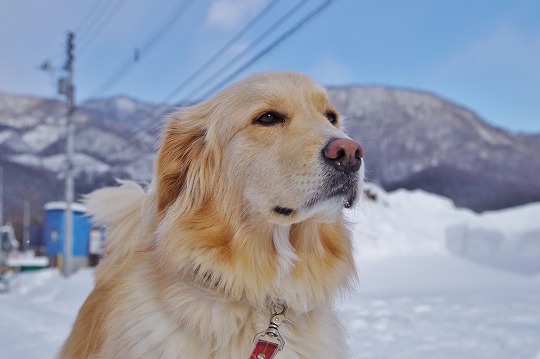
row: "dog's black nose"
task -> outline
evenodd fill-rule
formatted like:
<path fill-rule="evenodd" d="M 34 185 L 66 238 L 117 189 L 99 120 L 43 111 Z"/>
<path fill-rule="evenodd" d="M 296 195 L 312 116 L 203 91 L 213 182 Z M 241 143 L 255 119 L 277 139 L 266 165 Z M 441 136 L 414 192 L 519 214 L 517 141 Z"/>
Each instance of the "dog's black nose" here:
<path fill-rule="evenodd" d="M 325 147 L 323 151 L 323 156 L 325 160 L 337 170 L 349 174 L 353 172 L 357 172 L 361 168 L 362 159 L 364 156 L 364 151 L 360 144 L 353 140 L 344 138 L 336 139 L 329 142 Z"/>

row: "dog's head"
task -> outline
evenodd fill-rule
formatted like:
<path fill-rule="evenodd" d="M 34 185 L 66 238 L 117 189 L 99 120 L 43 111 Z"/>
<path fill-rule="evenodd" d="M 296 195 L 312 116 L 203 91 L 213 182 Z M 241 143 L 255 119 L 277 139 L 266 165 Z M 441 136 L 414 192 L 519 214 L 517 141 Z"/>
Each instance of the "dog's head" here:
<path fill-rule="evenodd" d="M 208 101 L 183 109 L 172 116 L 164 135 L 157 165 L 158 210 L 165 211 L 174 205 L 177 212 L 184 212 L 198 208 L 209 201 L 215 202 L 222 212 L 234 216 L 246 216 L 277 224 L 293 224 L 312 217 L 324 222 L 334 221 L 344 207 L 349 207 L 355 202 L 363 177 L 363 151 L 359 144 L 348 137 L 341 129 L 341 119 L 335 108 L 329 103 L 325 90 L 305 76 L 294 73 L 266 73 L 253 75 L 233 85 Z"/>
<path fill-rule="evenodd" d="M 347 288 L 355 273 L 349 232 L 341 219 L 342 209 L 355 203 L 363 177 L 363 149 L 340 129 L 341 119 L 328 100 L 325 90 L 305 76 L 292 73 L 269 73 L 254 75 L 233 85 L 210 100 L 183 109 L 172 115 L 164 132 L 157 160 L 156 175 L 148 197 L 150 216 L 142 216 L 154 222 L 149 226 L 156 235 L 153 258 L 159 258 L 160 277 L 173 272 L 172 280 L 183 277 L 212 291 L 217 291 L 233 300 L 247 300 L 258 307 L 278 299 L 297 309 L 305 311 L 331 298 L 338 288 Z"/>

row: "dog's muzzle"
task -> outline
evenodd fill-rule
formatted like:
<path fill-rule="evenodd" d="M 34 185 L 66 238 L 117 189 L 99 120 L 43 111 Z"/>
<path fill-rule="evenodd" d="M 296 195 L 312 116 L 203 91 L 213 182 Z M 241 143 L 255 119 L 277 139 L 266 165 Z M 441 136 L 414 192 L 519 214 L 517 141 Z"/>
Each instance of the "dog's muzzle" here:
<path fill-rule="evenodd" d="M 337 138 L 329 141 L 323 149 L 321 154 L 325 165 L 323 167 L 324 177 L 324 181 L 314 194 L 300 207 L 305 209 L 310 208 L 319 203 L 327 201 L 331 199 L 340 197 L 343 198 L 343 205 L 346 209 L 352 207 L 357 198 L 359 183 L 362 177 L 359 173 L 362 165 L 364 155 L 364 151 L 360 144 L 353 140 L 346 138 Z M 283 216 L 288 216 L 296 210 L 287 207 L 277 206 L 273 208 L 274 212 Z"/>

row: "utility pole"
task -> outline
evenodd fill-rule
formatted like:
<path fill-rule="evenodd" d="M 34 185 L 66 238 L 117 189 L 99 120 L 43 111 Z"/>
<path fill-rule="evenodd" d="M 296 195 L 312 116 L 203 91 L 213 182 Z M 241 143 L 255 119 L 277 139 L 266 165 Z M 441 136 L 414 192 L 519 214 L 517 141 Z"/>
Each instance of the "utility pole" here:
<path fill-rule="evenodd" d="M 67 38 L 66 54 L 67 58 L 64 67 L 66 73 L 66 77 L 59 80 L 59 93 L 66 96 L 67 111 L 66 122 L 66 163 L 65 186 L 65 197 L 66 201 L 65 218 L 64 255 L 62 268 L 64 276 L 68 276 L 72 273 L 73 267 L 72 259 L 73 255 L 73 214 L 72 205 L 74 198 L 73 160 L 74 148 L 74 139 L 73 116 L 75 108 L 74 101 L 73 69 L 74 53 L 74 32 L 69 32 Z"/>
<path fill-rule="evenodd" d="M 31 211 L 30 200 L 28 199 L 23 201 L 23 235 L 22 250 L 25 251 L 28 249 L 30 241 L 30 229 Z"/>
<path fill-rule="evenodd" d="M 4 225 L 3 224 L 3 197 L 4 187 L 3 182 L 4 184 L 3 175 L 3 169 L 4 168 L 0 167 L 0 226 Z"/>

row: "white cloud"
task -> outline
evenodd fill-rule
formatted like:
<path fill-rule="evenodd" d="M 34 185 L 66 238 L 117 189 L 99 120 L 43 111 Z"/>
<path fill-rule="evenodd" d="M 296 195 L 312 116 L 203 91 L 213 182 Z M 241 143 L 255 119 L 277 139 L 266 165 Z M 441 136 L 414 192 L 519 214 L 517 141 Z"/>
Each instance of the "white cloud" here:
<path fill-rule="evenodd" d="M 347 66 L 332 57 L 326 56 L 325 57 L 319 58 L 312 68 L 310 72 L 315 79 L 320 83 L 324 85 L 337 85 L 350 84 L 354 79 L 353 71 Z"/>
<path fill-rule="evenodd" d="M 214 0 L 210 6 L 207 16 L 207 23 L 212 26 L 225 30 L 230 30 L 238 27 L 246 22 L 248 18 L 259 12 L 266 4 L 268 0 Z"/>

